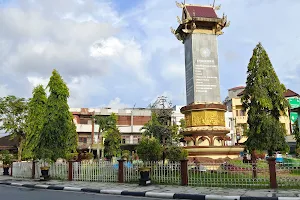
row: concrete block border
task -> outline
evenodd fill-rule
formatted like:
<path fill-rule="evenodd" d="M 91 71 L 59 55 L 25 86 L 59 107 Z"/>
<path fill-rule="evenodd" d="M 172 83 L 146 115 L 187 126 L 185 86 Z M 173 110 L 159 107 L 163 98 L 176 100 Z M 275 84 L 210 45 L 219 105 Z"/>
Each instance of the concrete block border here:
<path fill-rule="evenodd" d="M 161 198 L 168 199 L 184 199 L 189 200 L 187 199 L 196 200 L 300 200 L 300 197 L 256 197 L 234 196 L 230 196 L 212 195 L 192 194 L 170 193 L 144 192 L 115 190 L 111 189 L 112 190 L 86 188 L 82 188 L 67 186 L 52 185 L 32 184 L 25 184 L 14 182 L 0 181 L 0 185 L 6 185 L 20 187 L 33 188 L 40 189 L 57 190 L 72 191 L 76 192 L 93 193 L 103 194 L 120 195 L 128 196 L 145 197 Z"/>

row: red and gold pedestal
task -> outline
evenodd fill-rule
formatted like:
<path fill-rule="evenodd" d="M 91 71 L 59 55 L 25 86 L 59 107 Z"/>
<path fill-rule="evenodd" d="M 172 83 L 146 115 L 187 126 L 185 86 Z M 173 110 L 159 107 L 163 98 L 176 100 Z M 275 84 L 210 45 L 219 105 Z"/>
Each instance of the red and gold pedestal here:
<path fill-rule="evenodd" d="M 244 148 L 241 146 L 226 146 L 225 141 L 230 139 L 226 136 L 231 130 L 225 127 L 225 118 L 226 106 L 222 104 L 216 103 L 207 104 L 203 103 L 199 104 L 194 104 L 186 106 L 181 108 L 181 112 L 185 115 L 186 124 L 186 128 L 182 132 L 187 143 L 187 146 L 183 147 L 188 151 L 190 157 L 207 157 L 215 159 L 222 158 L 235 158 L 239 157 L 240 153 Z"/>

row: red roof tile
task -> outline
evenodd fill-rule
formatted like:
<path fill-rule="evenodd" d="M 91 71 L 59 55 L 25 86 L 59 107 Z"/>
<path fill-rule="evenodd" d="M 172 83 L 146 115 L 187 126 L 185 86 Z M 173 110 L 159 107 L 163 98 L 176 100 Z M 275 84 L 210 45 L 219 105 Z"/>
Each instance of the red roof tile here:
<path fill-rule="evenodd" d="M 242 91 L 238 94 L 236 95 L 238 96 L 242 96 L 244 92 L 244 90 Z"/>
<path fill-rule="evenodd" d="M 232 88 L 227 90 L 230 90 L 228 91 L 235 90 L 244 89 L 246 87 L 244 86 L 239 86 Z"/>
<path fill-rule="evenodd" d="M 215 14 L 215 10 L 211 7 L 192 6 L 186 6 L 187 11 L 188 11 L 190 16 L 193 17 L 197 17 L 214 18 L 218 18 L 216 12 Z"/>
<path fill-rule="evenodd" d="M 300 97 L 300 95 L 293 91 L 289 89 L 288 88 L 284 94 L 284 97 L 287 97 L 285 98 L 290 97 L 297 97 L 295 96 Z M 244 90 L 240 92 L 237 96 L 242 96 L 244 91 Z"/>
<path fill-rule="evenodd" d="M 285 98 L 286 97 L 297 97 L 295 96 L 300 97 L 300 95 L 293 91 L 289 89 L 284 93 Z"/>
<path fill-rule="evenodd" d="M 13 139 L 11 139 L 11 135 L 9 135 L 7 136 L 1 137 L 0 140 L 0 147 L 1 151 L 3 149 L 7 149 L 11 148 L 19 146 L 18 145 L 18 138 L 16 137 Z"/>

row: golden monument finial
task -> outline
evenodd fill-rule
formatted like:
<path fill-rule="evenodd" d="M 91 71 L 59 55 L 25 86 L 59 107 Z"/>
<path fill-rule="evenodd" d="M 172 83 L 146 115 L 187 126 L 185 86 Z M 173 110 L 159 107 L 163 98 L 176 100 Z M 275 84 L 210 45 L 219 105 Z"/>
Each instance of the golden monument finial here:
<path fill-rule="evenodd" d="M 219 5 L 214 7 L 215 10 L 220 10 L 221 6 L 221 4 Z"/>
<path fill-rule="evenodd" d="M 176 6 L 179 8 L 183 8 L 185 3 L 178 3 L 176 0 Z"/>
<path fill-rule="evenodd" d="M 177 16 L 177 22 L 180 24 L 182 24 L 182 22 L 179 16 Z"/>
<path fill-rule="evenodd" d="M 225 27 L 229 27 L 230 25 L 230 21 L 226 22 L 226 23 Z"/>
<path fill-rule="evenodd" d="M 175 32 L 176 32 L 174 28 L 170 27 L 172 33 L 175 34 Z"/>

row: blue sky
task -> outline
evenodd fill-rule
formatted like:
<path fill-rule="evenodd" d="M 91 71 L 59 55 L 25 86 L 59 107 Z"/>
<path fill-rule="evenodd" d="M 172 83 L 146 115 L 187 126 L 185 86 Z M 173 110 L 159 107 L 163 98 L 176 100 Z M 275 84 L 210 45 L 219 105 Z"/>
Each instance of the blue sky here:
<path fill-rule="evenodd" d="M 52 0 L 2 0 L 0 8 L 0 71 L 0 96 L 12 94 L 17 96 L 30 97 L 32 88 L 38 84 L 47 84 L 51 71 L 55 68 L 60 72 L 70 88 L 71 95 L 69 102 L 71 107 L 94 107 L 107 106 L 119 108 L 132 106 L 145 107 L 158 96 L 167 95 L 175 105 L 185 105 L 185 84 L 183 46 L 170 32 L 170 27 L 177 28 L 176 16 L 181 16 L 181 10 L 176 7 L 174 0 L 74 0 L 55 1 L 55 5 Z M 220 1 L 216 0 L 216 4 L 222 4 L 219 16 L 225 13 L 231 22 L 231 26 L 224 30 L 225 34 L 218 38 L 219 46 L 219 54 L 221 94 L 223 100 L 227 94 L 227 89 L 245 84 L 247 66 L 253 49 L 258 42 L 262 42 L 269 55 L 275 69 L 281 81 L 289 88 L 300 93 L 300 59 L 299 55 L 300 37 L 300 27 L 296 25 L 299 17 L 300 0 L 253 0 L 249 1 L 233 0 Z M 203 4 L 212 3 L 212 0 L 187 0 L 187 3 L 194 3 Z"/>

